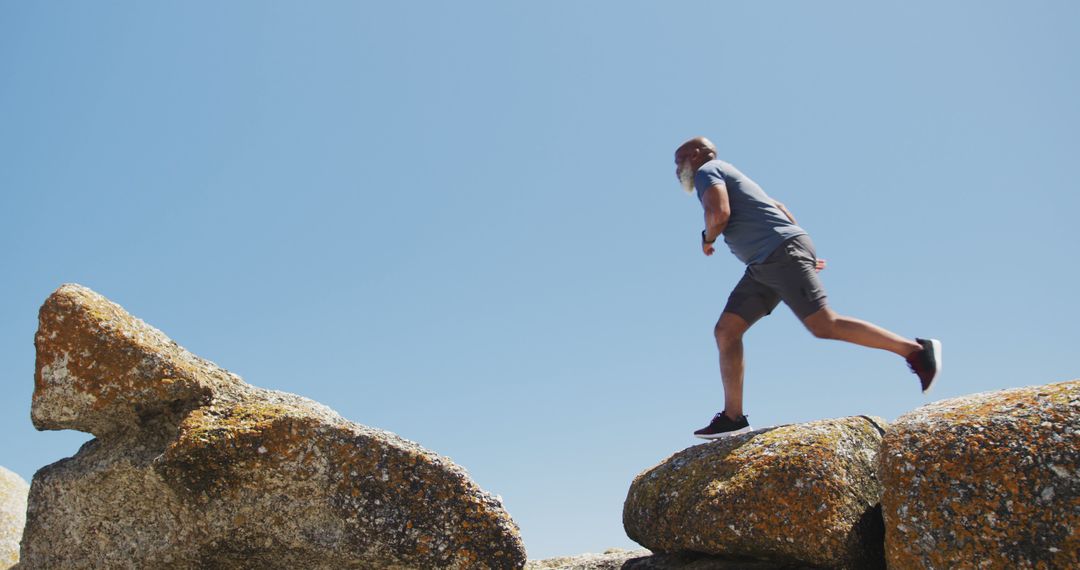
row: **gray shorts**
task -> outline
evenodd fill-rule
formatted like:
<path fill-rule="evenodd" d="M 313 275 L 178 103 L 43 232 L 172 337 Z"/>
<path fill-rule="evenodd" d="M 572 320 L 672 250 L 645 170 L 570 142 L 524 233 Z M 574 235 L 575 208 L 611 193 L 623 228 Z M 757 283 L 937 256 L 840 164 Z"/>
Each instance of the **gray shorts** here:
<path fill-rule="evenodd" d="M 738 315 L 751 324 L 769 314 L 782 299 L 801 320 L 826 306 L 826 294 L 815 269 L 816 253 L 813 244 L 808 235 L 799 235 L 784 241 L 761 263 L 748 265 L 744 275 L 729 296 L 724 311 Z"/>

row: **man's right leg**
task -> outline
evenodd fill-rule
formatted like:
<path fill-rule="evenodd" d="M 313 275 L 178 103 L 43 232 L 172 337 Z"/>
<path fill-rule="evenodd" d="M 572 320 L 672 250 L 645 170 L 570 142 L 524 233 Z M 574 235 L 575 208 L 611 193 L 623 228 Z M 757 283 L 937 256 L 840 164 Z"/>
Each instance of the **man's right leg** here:
<path fill-rule="evenodd" d="M 719 353 L 720 370 L 724 389 L 724 410 L 730 419 L 737 420 L 743 415 L 743 387 L 744 371 L 743 348 L 743 336 L 752 324 L 734 312 L 723 312 L 713 331 Z"/>
<path fill-rule="evenodd" d="M 746 331 L 760 318 L 772 312 L 781 299 L 774 291 L 745 274 L 729 297 L 723 312 L 714 329 L 714 335 L 718 348 L 725 403 L 724 414 L 717 413 L 708 426 L 694 432 L 696 436 L 705 439 L 714 439 L 751 430 L 743 411 L 743 374 L 744 368 L 742 339 Z"/>

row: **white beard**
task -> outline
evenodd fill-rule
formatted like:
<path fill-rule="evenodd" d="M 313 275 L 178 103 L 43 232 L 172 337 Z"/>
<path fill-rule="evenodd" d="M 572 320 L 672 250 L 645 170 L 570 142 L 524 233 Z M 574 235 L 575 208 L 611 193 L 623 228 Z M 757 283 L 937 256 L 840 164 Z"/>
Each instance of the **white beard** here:
<path fill-rule="evenodd" d="M 694 173 L 690 166 L 689 161 L 685 161 L 679 166 L 678 173 L 679 181 L 682 188 L 687 194 L 693 194 L 695 190 L 694 185 Z"/>

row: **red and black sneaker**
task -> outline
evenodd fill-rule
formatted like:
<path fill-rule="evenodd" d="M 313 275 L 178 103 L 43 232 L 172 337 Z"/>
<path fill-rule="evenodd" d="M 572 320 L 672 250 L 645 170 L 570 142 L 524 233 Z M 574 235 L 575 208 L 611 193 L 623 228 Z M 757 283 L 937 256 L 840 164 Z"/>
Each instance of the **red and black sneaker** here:
<path fill-rule="evenodd" d="M 922 339 L 916 338 L 916 340 L 923 348 L 910 354 L 905 358 L 911 370 L 919 377 L 924 394 L 929 391 L 940 374 L 942 367 L 942 356 L 941 341 L 934 339 Z"/>
<path fill-rule="evenodd" d="M 717 439 L 741 433 L 747 432 L 752 430 L 748 422 L 747 416 L 743 415 L 737 420 L 731 420 L 723 410 L 722 412 L 716 414 L 708 426 L 694 432 L 694 436 L 704 439 Z"/>

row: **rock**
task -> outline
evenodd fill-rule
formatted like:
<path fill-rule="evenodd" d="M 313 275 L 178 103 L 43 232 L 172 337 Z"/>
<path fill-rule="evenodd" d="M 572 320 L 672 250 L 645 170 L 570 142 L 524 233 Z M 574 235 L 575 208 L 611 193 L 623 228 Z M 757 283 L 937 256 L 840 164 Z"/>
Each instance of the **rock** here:
<path fill-rule="evenodd" d="M 300 396 L 257 388 L 189 352 L 107 299 L 79 285 L 64 285 L 49 297 L 40 311 L 32 418 L 37 429 L 79 429 L 96 435 L 73 456 L 43 468 L 33 477 L 20 568 L 521 568 L 526 555 L 517 528 L 498 500 L 480 489 L 458 465 L 392 433 L 348 422 L 329 408 Z"/>
<path fill-rule="evenodd" d="M 886 433 L 879 458 L 884 490 L 882 503 L 886 530 L 886 554 L 890 569 L 973 567 L 974 560 L 989 568 L 1080 568 L 1080 380 L 1047 385 L 983 393 L 936 402 L 899 417 Z"/>
<path fill-rule="evenodd" d="M 623 522 L 629 538 L 658 553 L 695 552 L 788 564 L 848 568 L 884 568 L 882 526 L 878 504 L 881 490 L 875 472 L 876 454 L 885 422 L 878 418 L 859 416 L 763 429 L 695 446 L 679 452 L 635 477 L 624 505 Z"/>
<path fill-rule="evenodd" d="M 526 570 L 798 570 L 809 569 L 803 566 L 751 560 L 743 558 L 720 557 L 688 552 L 669 554 L 654 554 L 644 549 L 631 551 L 619 549 L 610 549 L 603 554 L 587 554 L 570 557 L 561 557 L 529 562 L 526 566 Z"/>
<path fill-rule="evenodd" d="M 0 570 L 5 570 L 15 565 L 19 560 L 19 546 L 25 524 L 29 486 L 19 475 L 3 467 L 0 467 Z"/>
<path fill-rule="evenodd" d="M 651 552 L 641 549 L 631 551 L 623 549 L 614 548 L 606 550 L 603 554 L 590 553 L 574 556 L 560 557 L 528 562 L 524 570 L 617 570 L 622 568 L 624 564 L 628 559 L 649 556 Z"/>
<path fill-rule="evenodd" d="M 800 564 L 793 564 L 756 560 L 738 557 L 713 556 L 690 552 L 682 552 L 667 554 L 658 554 L 628 559 L 619 570 L 814 570 L 813 568 Z"/>

